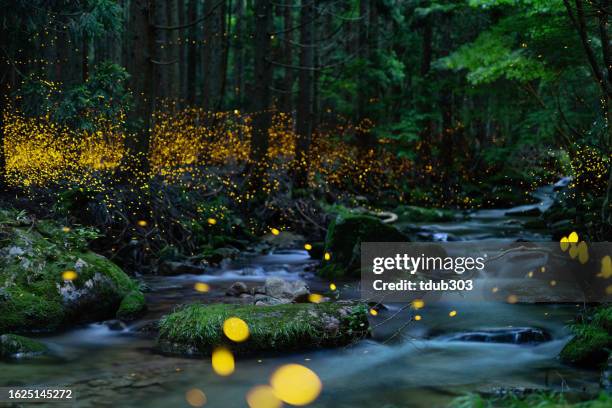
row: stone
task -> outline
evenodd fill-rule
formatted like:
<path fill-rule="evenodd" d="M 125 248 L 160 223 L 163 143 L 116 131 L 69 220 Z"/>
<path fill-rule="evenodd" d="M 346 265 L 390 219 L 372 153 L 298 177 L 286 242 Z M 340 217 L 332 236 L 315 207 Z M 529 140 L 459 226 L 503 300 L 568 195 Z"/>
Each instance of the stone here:
<path fill-rule="evenodd" d="M 47 346 L 42 343 L 32 339 L 14 334 L 5 334 L 0 337 L 0 357 L 5 358 L 19 358 L 30 357 L 47 353 L 48 351 Z"/>
<path fill-rule="evenodd" d="M 243 294 L 245 294 L 249 292 L 247 285 L 244 282 L 238 281 L 236 282 L 235 282 L 230 286 L 226 292 L 227 297 L 228 296 L 239 296 Z"/>
<path fill-rule="evenodd" d="M 264 284 L 264 294 L 270 297 L 291 302 L 298 302 L 307 301 L 310 291 L 306 283 L 300 280 L 290 281 L 278 278 L 267 278 Z"/>

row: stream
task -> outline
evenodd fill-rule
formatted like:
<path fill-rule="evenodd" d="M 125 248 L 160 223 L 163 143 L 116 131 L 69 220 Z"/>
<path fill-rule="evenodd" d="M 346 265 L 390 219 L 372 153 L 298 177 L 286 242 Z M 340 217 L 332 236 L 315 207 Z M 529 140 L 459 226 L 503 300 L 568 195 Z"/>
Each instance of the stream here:
<path fill-rule="evenodd" d="M 180 303 L 231 301 L 224 293 L 233 282 L 242 281 L 250 286 L 263 283 L 267 277 L 305 280 L 313 292 L 324 292 L 329 283 L 315 276 L 312 270 L 316 265 L 303 250 L 284 250 L 265 255 L 247 255 L 224 265 L 208 275 L 150 276 L 142 278 L 151 290 L 147 294 L 149 310 L 146 316 L 127 327 L 113 327 L 100 323 L 41 338 L 53 351 L 50 356 L 0 363 L 0 386 L 64 386 L 74 389 L 76 397 L 73 407 L 186 407 L 185 392 L 193 388 L 200 388 L 207 396 L 207 407 L 246 407 L 245 395 L 253 386 L 266 384 L 273 371 L 282 364 L 295 363 L 306 365 L 317 373 L 323 382 L 323 391 L 312 407 L 442 407 L 455 397 L 471 391 L 493 391 L 500 388 L 539 388 L 550 387 L 560 390 L 597 391 L 599 373 L 562 366 L 555 357 L 570 337 L 566 327 L 580 305 L 482 303 L 466 302 L 460 304 L 434 303 L 421 310 L 422 320 L 409 323 L 411 317 L 397 305 L 390 305 L 370 320 L 375 329 L 373 339 L 362 341 L 352 347 L 290 354 L 264 355 L 237 359 L 235 373 L 229 377 L 219 377 L 212 371 L 210 359 L 193 359 L 162 356 L 154 351 L 154 338 L 145 329 L 149 323 L 170 312 Z M 523 223 L 535 217 L 524 215 L 534 208 L 545 209 L 552 204 L 553 185 L 536 190 L 537 204 L 510 209 L 482 210 L 471 213 L 464 219 L 451 222 L 417 226 L 421 235 L 434 240 L 460 240 L 507 239 L 544 240 L 548 237 L 540 232 L 524 230 Z M 539 329 L 549 337 L 525 342 L 525 328 Z M 338 284 L 343 297 L 357 297 L 355 283 Z M 192 286 L 199 281 L 209 283 L 211 290 L 205 294 L 195 291 Z M 448 312 L 457 309 L 457 317 L 450 318 Z"/>

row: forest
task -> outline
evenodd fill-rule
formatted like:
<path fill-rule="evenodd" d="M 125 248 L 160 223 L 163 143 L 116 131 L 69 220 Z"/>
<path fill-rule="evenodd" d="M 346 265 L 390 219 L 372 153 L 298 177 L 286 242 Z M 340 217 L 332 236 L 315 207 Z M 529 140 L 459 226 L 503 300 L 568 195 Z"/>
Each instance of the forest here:
<path fill-rule="evenodd" d="M 76 406 L 185 406 L 247 406 L 254 408 L 309 405 L 320 407 L 510 407 L 537 406 L 605 407 L 609 405 L 612 380 L 612 260 L 612 170 L 612 49 L 610 0 L 0 0 L 0 369 L 0 387 L 69 385 L 77 394 Z M 364 242 L 425 242 L 433 244 L 553 242 L 558 254 L 597 272 L 584 280 L 599 293 L 594 300 L 546 274 L 542 292 L 526 283 L 542 266 L 516 258 L 516 274 L 484 278 L 487 304 L 420 294 L 401 305 L 360 298 L 361 249 Z M 459 368 L 481 372 L 468 381 L 459 377 Z M 432 353 L 415 356 L 413 340 Z M 403 378 L 412 370 L 418 379 Z"/>

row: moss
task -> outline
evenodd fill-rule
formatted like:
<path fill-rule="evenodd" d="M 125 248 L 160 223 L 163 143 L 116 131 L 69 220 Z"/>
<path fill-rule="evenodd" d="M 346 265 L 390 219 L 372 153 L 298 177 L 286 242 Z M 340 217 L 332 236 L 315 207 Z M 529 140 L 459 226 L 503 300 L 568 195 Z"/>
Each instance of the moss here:
<path fill-rule="evenodd" d="M 3 212 L 0 218 L 0 234 L 2 238 L 0 252 L 0 332 L 21 332 L 52 331 L 69 324 L 113 317 L 121 301 L 128 293 L 138 289 L 136 283 L 117 266 L 107 259 L 87 250 L 84 243 L 96 234 L 87 229 L 65 229 L 50 221 L 33 221 L 17 213 Z M 67 270 L 77 271 L 77 278 L 70 282 L 63 280 L 62 273 Z"/>
<path fill-rule="evenodd" d="M 602 393 L 595 398 L 579 394 L 564 394 L 552 392 L 543 392 L 528 392 L 514 393 L 510 392 L 502 396 L 485 396 L 475 393 L 470 394 L 454 399 L 449 406 L 453 408 L 527 408 L 531 407 L 546 408 L 604 408 L 609 407 L 612 403 L 612 397 L 606 393 Z"/>
<path fill-rule="evenodd" d="M 138 290 L 134 290 L 127 295 L 122 300 L 116 315 L 117 318 L 122 320 L 127 321 L 133 320 L 142 314 L 146 309 L 146 302 L 143 293 Z"/>
<path fill-rule="evenodd" d="M 330 261 L 326 261 L 320 271 L 321 276 L 332 278 L 347 276 L 359 276 L 360 270 L 360 242 L 399 242 L 408 241 L 408 238 L 392 226 L 383 223 L 375 217 L 363 215 L 351 215 L 347 216 L 338 216 L 328 227 L 325 244 L 325 251 L 331 255 Z"/>
<path fill-rule="evenodd" d="M 576 335 L 565 345 L 560 354 L 560 358 L 564 363 L 591 368 L 595 368 L 601 366 L 607 361 L 610 347 L 612 347 L 612 336 L 605 330 L 600 327 L 593 325 L 581 325 L 574 328 Z"/>
<path fill-rule="evenodd" d="M 25 355 L 35 355 L 47 352 L 47 347 L 43 344 L 37 341 L 24 337 L 13 334 L 5 334 L 0 337 L 0 357 L 8 358 L 15 357 L 19 357 Z"/>
<path fill-rule="evenodd" d="M 449 210 L 433 208 L 428 208 L 413 206 L 399 206 L 394 211 L 398 216 L 400 222 L 440 222 L 451 221 L 455 219 L 455 216 L 453 212 Z"/>
<path fill-rule="evenodd" d="M 289 304 L 270 306 L 241 306 L 224 304 L 187 306 L 176 312 L 163 318 L 161 322 L 158 343 L 163 352 L 201 355 L 209 354 L 214 347 L 225 344 L 231 345 L 233 351 L 241 354 L 271 351 L 285 351 L 346 345 L 369 334 L 366 305 L 351 303 L 323 303 L 319 304 Z M 233 316 L 241 318 L 248 324 L 250 336 L 246 342 L 232 344 L 223 334 L 222 327 L 225 320 Z"/>

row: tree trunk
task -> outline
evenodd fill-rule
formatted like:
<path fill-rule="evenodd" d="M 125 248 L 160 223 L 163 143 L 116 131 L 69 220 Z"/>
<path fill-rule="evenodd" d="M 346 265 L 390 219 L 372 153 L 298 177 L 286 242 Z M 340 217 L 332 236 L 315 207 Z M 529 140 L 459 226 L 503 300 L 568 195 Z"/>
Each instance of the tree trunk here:
<path fill-rule="evenodd" d="M 168 61 L 167 70 L 167 85 L 166 96 L 174 101 L 179 100 L 181 88 L 180 75 L 180 64 L 179 66 L 180 56 L 179 35 L 180 30 L 176 29 L 168 30 L 166 34 L 167 44 L 166 43 Z M 169 26 L 178 26 L 179 22 L 179 9 L 178 0 L 167 0 L 167 21 Z"/>
<path fill-rule="evenodd" d="M 298 188 L 303 188 L 307 186 L 309 165 L 309 153 L 312 136 L 313 112 L 313 94 L 314 90 L 313 85 L 313 70 L 314 60 L 313 35 L 315 8 L 314 0 L 302 0 L 301 5 L 300 34 L 300 41 L 301 45 L 300 54 L 300 69 L 298 81 L 299 89 L 297 104 L 296 137 L 297 136 L 295 157 L 296 161 L 296 166 L 295 183 Z"/>
<path fill-rule="evenodd" d="M 188 89 L 187 98 L 188 104 L 192 106 L 196 104 L 196 99 L 197 51 L 198 50 L 197 43 L 197 25 L 194 25 L 189 28 L 188 42 L 189 41 L 187 53 L 187 91 Z M 198 16 L 197 9 L 197 0 L 189 0 L 188 9 L 188 21 L 192 22 L 196 20 Z"/>
<path fill-rule="evenodd" d="M 130 138 L 127 145 L 129 155 L 136 160 L 136 171 L 148 172 L 148 161 L 149 139 L 154 102 L 156 94 L 153 65 L 152 59 L 155 54 L 155 29 L 151 23 L 155 10 L 155 0 L 133 0 L 131 4 L 130 17 L 130 32 L 132 36 L 129 59 L 129 71 L 131 75 L 131 85 L 134 95 L 134 119 L 142 123 L 141 129 L 134 138 Z"/>
<path fill-rule="evenodd" d="M 293 21 L 293 7 L 290 7 L 294 4 L 292 0 L 286 0 L 284 3 L 286 4 L 283 10 L 283 30 L 285 31 L 284 35 L 283 49 L 283 63 L 287 65 L 284 71 L 283 85 L 282 87 L 283 93 L 281 105 L 281 110 L 288 112 L 293 112 L 293 96 L 294 70 L 289 66 L 293 65 L 293 47 L 291 43 L 293 37 L 292 33 Z"/>
<path fill-rule="evenodd" d="M 226 8 L 225 1 L 221 0 L 206 0 L 204 8 L 204 15 L 208 16 L 204 23 L 204 47 L 203 58 L 204 80 L 203 94 L 204 96 L 203 104 L 205 109 L 211 111 L 215 111 L 219 109 L 221 103 L 223 79 L 224 61 L 224 54 L 226 41 L 225 12 Z"/>
<path fill-rule="evenodd" d="M 235 13 L 236 22 L 235 25 L 235 33 L 236 39 L 234 49 L 235 54 L 234 77 L 234 94 L 238 107 L 243 108 L 244 82 L 244 61 L 245 57 L 244 42 L 244 26 L 245 0 L 236 0 Z"/>
<path fill-rule="evenodd" d="M 254 45 L 254 51 L 255 55 L 254 66 L 254 77 L 252 103 L 253 118 L 252 123 L 252 135 L 250 157 L 252 166 L 260 166 L 265 165 L 269 142 L 268 137 L 271 124 L 271 114 L 270 109 L 271 95 L 270 86 L 272 78 L 272 66 L 268 59 L 270 52 L 271 45 L 270 36 L 270 30 L 272 18 L 272 6 L 270 0 L 254 0 L 254 7 L 255 26 Z"/>
<path fill-rule="evenodd" d="M 169 30 L 159 29 L 154 30 L 155 42 L 154 67 L 154 73 L 157 89 L 156 98 L 165 98 L 169 96 L 169 49 L 167 41 Z M 154 3 L 155 14 L 153 16 L 154 25 L 159 26 L 168 26 L 167 0 L 151 0 L 151 3 Z"/>

